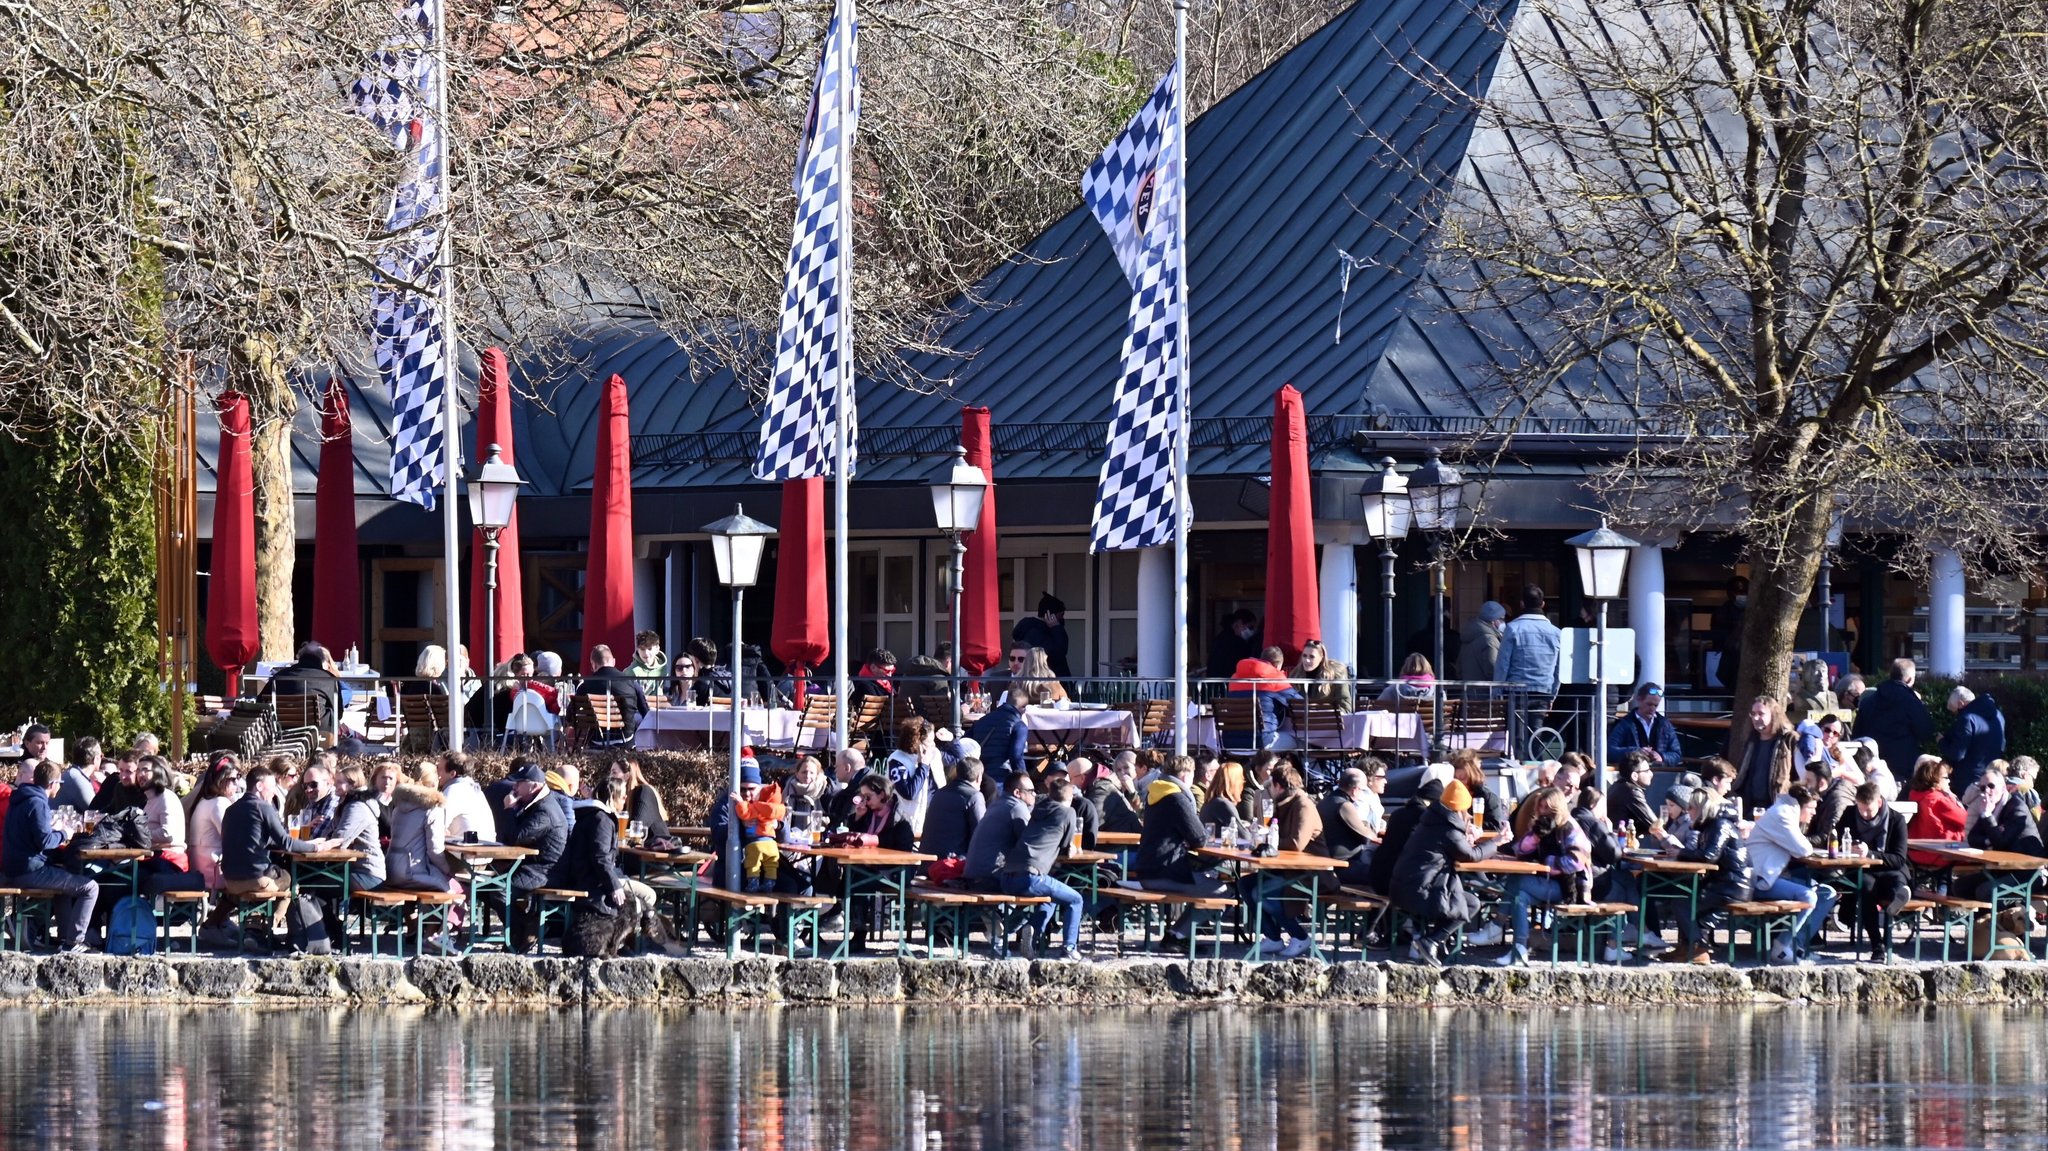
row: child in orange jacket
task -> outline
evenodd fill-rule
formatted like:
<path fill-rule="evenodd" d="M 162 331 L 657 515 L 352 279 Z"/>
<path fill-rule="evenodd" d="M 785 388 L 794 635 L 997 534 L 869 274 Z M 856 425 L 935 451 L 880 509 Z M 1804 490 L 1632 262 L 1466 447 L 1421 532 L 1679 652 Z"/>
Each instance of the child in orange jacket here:
<path fill-rule="evenodd" d="M 733 798 L 733 811 L 740 824 L 743 847 L 742 861 L 745 892 L 764 892 L 772 890 L 778 875 L 780 854 L 777 839 L 778 826 L 788 812 L 777 786 L 763 784 L 758 761 L 750 747 L 742 750 L 740 793 Z"/>

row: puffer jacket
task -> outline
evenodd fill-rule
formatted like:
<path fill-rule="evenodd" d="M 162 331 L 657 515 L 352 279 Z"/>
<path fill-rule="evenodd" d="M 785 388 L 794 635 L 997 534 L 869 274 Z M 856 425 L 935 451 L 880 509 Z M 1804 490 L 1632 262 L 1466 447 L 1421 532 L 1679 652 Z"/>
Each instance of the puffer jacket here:
<path fill-rule="evenodd" d="M 444 853 L 446 842 L 446 812 L 442 792 L 410 784 L 401 784 L 395 790 L 391 806 L 391 838 L 385 853 L 387 882 L 397 886 L 427 890 L 447 890 L 451 876 Z"/>
<path fill-rule="evenodd" d="M 1694 846 L 1681 851 L 1678 858 L 1687 861 L 1713 863 L 1718 869 L 1704 876 L 1699 898 L 1703 908 L 1724 906 L 1729 903 L 1747 900 L 1752 896 L 1752 878 L 1745 841 L 1732 814 L 1719 814 L 1698 827 Z"/>
<path fill-rule="evenodd" d="M 1192 797 L 1175 779 L 1163 778 L 1150 784 L 1139 847 L 1131 870 L 1137 879 L 1154 878 L 1191 883 L 1195 869 L 1192 852 L 1204 843 L 1205 834 Z"/>
<path fill-rule="evenodd" d="M 1497 839 L 1483 848 L 1474 848 L 1466 817 L 1434 802 L 1423 814 L 1413 836 L 1407 841 L 1393 870 L 1391 899 L 1401 910 L 1430 922 L 1471 920 L 1482 909 L 1480 899 L 1466 888 L 1455 864 L 1481 860 L 1492 855 Z"/>
<path fill-rule="evenodd" d="M 1442 794 L 1443 783 L 1433 780 L 1423 784 L 1404 806 L 1389 815 L 1380 845 L 1374 850 L 1367 872 L 1367 886 L 1381 895 L 1391 895 L 1396 866 L 1408 842 L 1414 835 L 1425 813 L 1435 807 Z"/>

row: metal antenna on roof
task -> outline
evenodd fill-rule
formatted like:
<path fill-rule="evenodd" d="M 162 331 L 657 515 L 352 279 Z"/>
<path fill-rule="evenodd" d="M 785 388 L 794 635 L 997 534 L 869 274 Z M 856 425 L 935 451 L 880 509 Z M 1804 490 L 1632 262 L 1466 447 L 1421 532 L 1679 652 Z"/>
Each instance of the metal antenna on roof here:
<path fill-rule="evenodd" d="M 1354 273 L 1368 266 L 1368 261 L 1357 258 L 1340 248 L 1336 253 L 1340 261 L 1340 302 L 1337 314 L 1335 333 L 1335 343 L 1341 344 L 1343 311 L 1348 297 L 1348 289 Z"/>

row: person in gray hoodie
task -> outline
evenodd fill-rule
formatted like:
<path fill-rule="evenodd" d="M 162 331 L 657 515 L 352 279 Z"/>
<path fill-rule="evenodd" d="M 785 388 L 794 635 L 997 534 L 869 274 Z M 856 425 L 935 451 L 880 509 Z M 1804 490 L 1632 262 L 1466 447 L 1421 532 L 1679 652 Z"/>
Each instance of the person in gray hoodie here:
<path fill-rule="evenodd" d="M 1507 614 L 1506 608 L 1497 601 L 1489 600 L 1482 604 L 1476 617 L 1466 623 L 1462 631 L 1457 666 L 1464 678 L 1475 680 L 1492 676 L 1500 647 L 1502 630 Z"/>
<path fill-rule="evenodd" d="M 1006 854 L 1001 882 L 1002 893 L 1014 897 L 1045 897 L 1053 902 L 1034 906 L 1034 921 L 1020 930 L 1017 954 L 1024 959 L 1035 959 L 1035 940 L 1048 932 L 1055 905 L 1061 910 L 1064 930 L 1062 946 L 1045 957 L 1053 959 L 1078 958 L 1080 920 L 1085 906 L 1081 894 L 1051 875 L 1058 859 L 1065 853 L 1080 828 L 1073 806 L 1074 790 L 1071 780 L 1060 778 L 1048 783 L 1048 794 L 1034 806 L 1029 819 L 1014 848 Z"/>

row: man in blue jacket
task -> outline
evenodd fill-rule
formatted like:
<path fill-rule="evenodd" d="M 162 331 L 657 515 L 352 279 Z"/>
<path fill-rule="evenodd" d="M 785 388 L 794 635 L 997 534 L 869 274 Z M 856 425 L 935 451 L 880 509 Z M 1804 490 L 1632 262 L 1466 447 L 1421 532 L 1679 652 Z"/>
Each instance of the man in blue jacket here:
<path fill-rule="evenodd" d="M 1917 671 L 1913 660 L 1901 658 L 1892 662 L 1888 679 L 1858 699 L 1853 735 L 1857 738 L 1871 738 L 1877 740 L 1880 756 L 1899 778 L 1908 778 L 1924 744 L 1933 734 L 1931 715 L 1914 687 Z M 1960 764 L 1956 764 L 1951 782 L 1959 794 L 1966 782 L 1974 782 L 1974 773 L 1965 781 Z"/>
<path fill-rule="evenodd" d="M 1953 768 L 1952 786 L 1960 792 L 1974 784 L 1990 762 L 2005 755 L 2006 727 L 2004 718 L 1994 699 L 1987 694 L 1979 696 L 1969 688 L 1959 685 L 1952 690 L 1946 706 L 1955 719 L 1940 741 L 1940 752 Z"/>
<path fill-rule="evenodd" d="M 1516 750 L 1520 750 L 1528 734 L 1546 716 L 1557 693 L 1561 650 L 1561 631 L 1544 615 L 1545 599 L 1542 588 L 1530 583 L 1522 592 L 1522 613 L 1506 624 L 1502 632 L 1493 675 L 1494 680 L 1518 685 L 1525 693 L 1521 709 L 1521 724 L 1517 734 Z"/>
<path fill-rule="evenodd" d="M 995 789 L 1003 789 L 1009 775 L 1015 771 L 1025 770 L 1028 731 L 1022 710 L 1029 704 L 1030 694 L 1024 686 L 1010 687 L 999 703 L 972 728 L 970 736 L 980 746 L 985 778 Z"/>
<path fill-rule="evenodd" d="M 62 765 L 43 759 L 33 769 L 32 784 L 15 789 L 0 837 L 0 868 L 13 886 L 59 892 L 53 902 L 58 918 L 60 951 L 85 952 L 84 932 L 100 893 L 96 882 L 56 866 L 50 855 L 66 842 L 66 834 L 53 826 L 50 802 L 62 778 Z"/>
<path fill-rule="evenodd" d="M 1683 757 L 1675 726 L 1661 711 L 1663 692 L 1660 684 L 1645 681 L 1635 692 L 1630 713 L 1619 720 L 1611 730 L 1608 743 L 1609 763 L 1618 766 L 1635 750 L 1643 750 L 1655 765 L 1676 767 Z"/>

